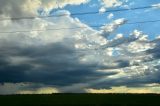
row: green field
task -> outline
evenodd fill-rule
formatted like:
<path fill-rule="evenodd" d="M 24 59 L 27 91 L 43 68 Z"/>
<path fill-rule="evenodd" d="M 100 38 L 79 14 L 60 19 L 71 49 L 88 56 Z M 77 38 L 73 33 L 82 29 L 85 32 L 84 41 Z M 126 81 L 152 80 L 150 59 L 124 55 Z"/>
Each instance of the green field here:
<path fill-rule="evenodd" d="M 1 95 L 0 98 L 0 106 L 55 106 L 59 105 L 76 106 L 102 106 L 100 105 L 107 106 L 160 106 L 160 95 L 156 94 L 51 94 L 49 95 Z"/>

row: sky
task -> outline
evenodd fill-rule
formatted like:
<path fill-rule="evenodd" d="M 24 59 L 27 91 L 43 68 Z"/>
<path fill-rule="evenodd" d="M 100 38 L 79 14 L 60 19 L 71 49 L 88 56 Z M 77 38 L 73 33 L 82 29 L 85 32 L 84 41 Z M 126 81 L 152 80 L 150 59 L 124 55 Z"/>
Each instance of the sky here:
<path fill-rule="evenodd" d="M 159 30 L 160 24 L 160 0 L 0 0 L 0 94 L 39 94 L 62 93 L 141 93 L 160 93 L 160 34 Z M 132 9 L 134 8 L 142 8 L 140 9 Z M 125 9 L 127 11 L 121 11 Z"/>

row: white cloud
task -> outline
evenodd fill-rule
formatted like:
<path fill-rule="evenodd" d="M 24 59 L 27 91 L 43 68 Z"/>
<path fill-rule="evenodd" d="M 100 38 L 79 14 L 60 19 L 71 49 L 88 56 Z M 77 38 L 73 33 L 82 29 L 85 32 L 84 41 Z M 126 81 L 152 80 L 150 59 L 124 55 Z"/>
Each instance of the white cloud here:
<path fill-rule="evenodd" d="M 103 13 L 107 10 L 103 7 L 102 7 L 99 9 L 99 13 Z"/>
<path fill-rule="evenodd" d="M 130 37 L 137 40 L 135 40 L 135 41 L 130 43 L 130 44 L 127 45 L 127 49 L 128 51 L 133 53 L 145 51 L 154 47 L 154 43 L 147 43 L 149 42 L 148 39 L 148 35 L 143 34 L 141 31 L 135 30 L 130 34 Z"/>
<path fill-rule="evenodd" d="M 25 33 L 21 32 L 17 33 L 9 33 L 1 34 L 0 37 L 1 39 L 5 39 L 6 41 L 11 42 L 11 40 L 17 43 L 22 43 L 21 45 L 42 45 L 50 43 L 60 42 L 64 40 L 65 39 L 71 38 L 73 39 L 76 37 L 74 36 L 79 36 L 78 33 L 78 32 L 89 33 L 87 32 L 91 33 L 96 32 L 90 28 L 86 25 L 82 23 L 77 19 L 71 18 L 70 16 L 66 16 L 64 17 L 57 17 L 50 19 L 46 20 L 40 19 L 38 18 L 31 21 L 32 20 L 28 20 L 20 21 L 20 23 L 9 21 L 7 25 L 4 23 L 0 26 L 1 32 L 14 31 L 25 31 L 32 30 L 30 31 L 32 32 Z M 75 29 L 71 31 L 63 28 L 74 28 L 77 27 L 85 27 L 80 29 Z M 57 14 L 65 13 L 70 14 L 68 13 L 70 12 L 62 10 L 64 11 L 58 11 Z M 59 30 L 55 30 L 45 31 L 47 29 L 53 29 L 51 28 L 61 29 L 64 31 Z M 33 30 L 43 30 L 41 31 L 32 31 Z M 101 37 L 97 38 L 100 39 L 100 38 Z M 23 24 L 23 28 L 22 26 Z M 23 38 L 23 42 L 22 40 Z M 24 41 L 25 39 L 25 43 Z M 36 44 L 35 43 L 36 41 Z"/>
<path fill-rule="evenodd" d="M 41 2 L 41 6 L 45 11 L 49 11 L 50 9 L 57 8 L 62 8 L 66 6 L 67 5 L 79 5 L 83 3 L 85 4 L 86 3 L 90 1 L 91 0 L 40 0 Z"/>
<path fill-rule="evenodd" d="M 0 2 L 0 11 L 1 15 L 5 15 L 5 17 L 18 17 L 16 16 L 20 17 L 25 16 L 23 17 L 28 16 L 29 16 L 37 14 L 37 9 L 39 6 L 41 2 L 38 0 L 33 0 L 35 1 L 31 0 L 22 0 L 24 1 L 18 0 L 13 0 L 15 1 L 11 0 L 6 0 L 8 1 L 4 0 L 0 0 L 1 4 Z"/>
<path fill-rule="evenodd" d="M 155 8 L 160 8 L 160 3 L 156 3 L 158 4 L 153 4 L 152 7 Z"/>
<path fill-rule="evenodd" d="M 160 39 L 160 35 L 159 34 L 156 38 L 156 39 Z"/>
<path fill-rule="evenodd" d="M 129 1 L 116 0 L 98 0 L 101 2 L 102 6 L 99 10 L 100 13 L 104 13 L 102 12 L 106 11 L 107 8 L 114 8 L 119 6 L 123 6 L 123 4 L 128 2 Z M 124 6 L 125 6 L 125 5 L 124 4 Z"/>
<path fill-rule="evenodd" d="M 118 27 L 126 23 L 126 20 L 124 19 L 116 19 L 118 20 L 114 20 L 111 24 L 108 24 L 100 28 L 102 29 L 101 34 L 107 37 L 108 35 L 109 37 L 110 33 L 114 32 Z"/>
<path fill-rule="evenodd" d="M 45 11 L 46 11 L 46 12 L 59 7 L 60 8 L 62 8 L 67 5 L 80 5 L 82 3 L 86 3 L 90 1 L 88 0 L 22 0 L 24 1 L 20 0 L 6 0 L 8 1 L 4 0 L 0 0 L 0 10 L 1 16 L 0 14 L 1 18 L 2 16 L 14 18 L 17 17 L 25 17 L 34 16 L 38 15 L 37 11 L 40 7 L 41 8 Z"/>
<path fill-rule="evenodd" d="M 112 19 L 114 16 L 113 12 L 112 14 L 111 12 L 107 17 L 108 19 Z"/>
<path fill-rule="evenodd" d="M 118 39 L 123 38 L 123 34 L 121 33 L 119 33 L 119 35 L 118 33 L 114 39 Z"/>
<path fill-rule="evenodd" d="M 122 5 L 122 2 L 119 0 L 102 0 L 102 4 L 103 3 L 105 7 L 109 8 L 110 7 L 116 7 Z"/>

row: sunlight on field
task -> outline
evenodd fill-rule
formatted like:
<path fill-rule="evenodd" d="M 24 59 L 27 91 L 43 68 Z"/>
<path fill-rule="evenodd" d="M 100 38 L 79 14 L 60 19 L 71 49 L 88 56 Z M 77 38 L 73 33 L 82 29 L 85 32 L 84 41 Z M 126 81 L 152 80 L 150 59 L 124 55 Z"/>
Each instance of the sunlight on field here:
<path fill-rule="evenodd" d="M 153 93 L 160 94 L 160 87 L 159 86 L 153 87 L 131 87 L 122 86 L 118 87 L 113 87 L 110 89 L 91 89 L 93 88 L 86 89 L 86 92 L 91 93 Z"/>

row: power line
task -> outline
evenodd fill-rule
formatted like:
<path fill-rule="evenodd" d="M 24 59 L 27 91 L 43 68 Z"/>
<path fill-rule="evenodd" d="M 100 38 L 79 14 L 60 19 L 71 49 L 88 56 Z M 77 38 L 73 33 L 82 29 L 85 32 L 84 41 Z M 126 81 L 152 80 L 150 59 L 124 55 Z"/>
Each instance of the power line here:
<path fill-rule="evenodd" d="M 143 21 L 135 22 L 125 23 L 128 24 L 138 24 L 149 23 L 160 22 L 160 20 L 149 20 L 147 21 Z"/>
<path fill-rule="evenodd" d="M 146 6 L 144 7 L 138 7 L 132 8 L 120 9 L 108 10 L 102 13 L 115 12 L 126 11 L 133 10 L 146 9 L 156 7 L 158 6 Z M 93 14 L 98 14 L 100 12 L 98 11 L 94 12 L 90 12 L 80 13 L 74 13 L 70 15 L 80 15 Z"/>
<path fill-rule="evenodd" d="M 0 19 L 0 21 L 9 20 L 19 20 L 28 19 L 43 18 L 58 17 L 62 17 L 70 14 L 61 14 L 60 15 L 56 15 L 42 16 L 38 16 L 24 17 L 20 17 L 8 18 L 4 18 Z M 108 10 L 102 13 L 116 12 L 124 11 L 128 11 L 133 10 L 131 11 L 135 10 L 146 9 L 157 7 L 159 6 L 145 6 L 143 7 L 137 7 L 133 8 L 121 9 Z M 98 11 L 95 11 L 91 12 L 86 12 L 72 13 L 70 15 L 73 16 L 84 15 L 93 14 L 97 14 L 100 12 Z"/>
<path fill-rule="evenodd" d="M 57 28 L 43 29 L 37 29 L 33 30 L 35 29 L 31 30 L 27 30 L 17 31 L 19 30 L 15 31 L 10 31 L 0 32 L 1 34 L 4 33 L 2 34 L 9 33 L 21 33 L 34 32 L 40 32 L 49 31 L 62 30 L 72 30 L 77 29 L 86 28 L 88 27 L 72 27 L 68 28 Z M 130 22 L 124 23 L 129 25 L 134 24 L 140 24 L 149 23 L 160 22 L 160 18 L 159 20 L 152 20 L 144 21 Z M 104 25 L 91 25 L 90 27 L 98 28 L 99 27 L 106 26 Z"/>

